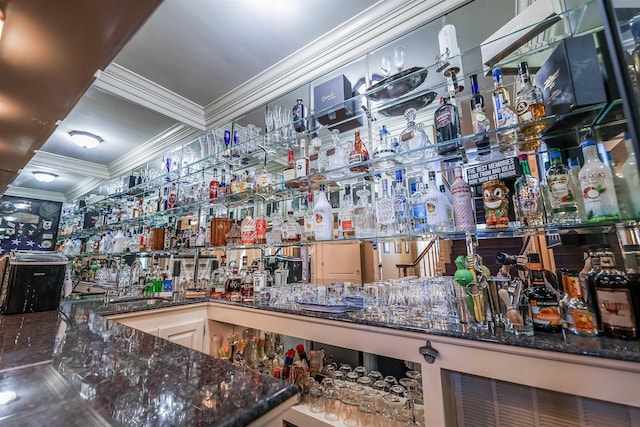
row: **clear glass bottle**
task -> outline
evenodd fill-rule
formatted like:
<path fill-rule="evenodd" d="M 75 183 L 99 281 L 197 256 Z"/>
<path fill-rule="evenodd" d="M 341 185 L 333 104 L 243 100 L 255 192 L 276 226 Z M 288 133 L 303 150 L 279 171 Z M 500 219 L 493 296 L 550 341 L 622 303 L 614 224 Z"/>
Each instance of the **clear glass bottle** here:
<path fill-rule="evenodd" d="M 388 181 L 385 179 L 382 180 L 382 193 L 376 202 L 376 220 L 378 232 L 378 235 L 383 236 L 390 236 L 395 234 L 395 218 L 394 199 L 390 196 L 388 186 Z"/>
<path fill-rule="evenodd" d="M 577 198 L 580 194 L 569 168 L 563 164 L 560 150 L 556 148 L 552 148 L 549 152 L 549 156 L 551 165 L 547 172 L 548 200 L 550 205 L 548 208 L 552 223 L 557 224 L 573 224 L 581 222 L 578 213 L 578 209 Z"/>
<path fill-rule="evenodd" d="M 474 210 L 474 203 L 473 194 L 470 185 L 463 179 L 462 168 L 461 166 L 456 166 L 454 170 L 455 180 L 451 187 L 454 219 L 456 231 L 472 231 L 476 229 L 476 220 Z"/>
<path fill-rule="evenodd" d="M 303 237 L 305 241 L 311 241 L 315 240 L 315 217 L 313 199 L 313 194 L 308 194 L 307 199 L 307 208 L 305 212 L 304 216 Z"/>
<path fill-rule="evenodd" d="M 326 163 L 327 177 L 333 179 L 338 179 L 342 177 L 346 174 L 346 167 L 349 163 L 349 159 L 344 149 L 340 144 L 340 131 L 336 129 L 331 131 L 332 142 L 333 144 L 331 148 L 326 151 Z"/>
<path fill-rule="evenodd" d="M 322 139 L 315 133 L 311 140 L 310 146 L 309 165 L 309 169 L 310 181 L 314 183 L 323 183 L 326 179 L 324 173 L 326 162 L 325 153 L 321 151 Z"/>
<path fill-rule="evenodd" d="M 450 97 L 440 97 L 440 107 L 434 112 L 434 121 L 436 129 L 437 145 L 437 154 L 445 156 L 452 155 L 457 151 L 459 143 L 457 142 L 446 144 L 441 143 L 459 138 L 461 135 L 459 114 L 457 108 L 454 104 L 450 103 Z"/>
<path fill-rule="evenodd" d="M 448 195 L 445 185 L 440 185 L 439 189 L 441 194 L 441 199 L 443 203 L 444 207 L 444 211 L 446 215 L 440 231 L 452 231 L 455 229 L 454 224 L 454 220 L 453 207 L 450 195 Z"/>
<path fill-rule="evenodd" d="M 473 132 L 477 135 L 474 139 L 477 150 L 477 161 L 485 161 L 491 153 L 489 136 L 485 133 L 490 129 L 490 121 L 486 114 L 486 108 L 484 98 L 480 93 L 478 84 L 477 75 L 474 74 L 470 76 L 472 95 L 470 99 L 470 107 Z"/>
<path fill-rule="evenodd" d="M 267 232 L 267 244 L 276 244 L 281 243 L 281 232 L 283 223 L 282 216 L 277 205 L 271 215 L 271 221 L 272 225 L 271 227 L 271 231 Z"/>
<path fill-rule="evenodd" d="M 529 166 L 527 154 L 521 154 L 519 157 L 522 170 L 522 176 L 517 179 L 514 186 L 516 195 L 515 196 L 516 205 L 522 225 L 530 226 L 543 225 L 545 220 L 544 208 L 542 202 L 540 188 L 538 179 L 532 175 Z"/>
<path fill-rule="evenodd" d="M 333 219 L 332 208 L 327 198 L 324 185 L 320 185 L 320 190 L 317 196 L 314 208 L 315 218 L 314 236 L 316 241 L 329 240 L 333 240 Z"/>
<path fill-rule="evenodd" d="M 305 178 L 308 176 L 309 166 L 309 160 L 306 156 L 306 140 L 303 138 L 301 138 L 299 148 L 300 146 L 300 153 L 299 157 L 296 161 L 296 179 Z"/>
<path fill-rule="evenodd" d="M 612 338 L 625 339 L 638 339 L 638 326 L 633 307 L 629 280 L 627 276 L 616 268 L 615 259 L 611 251 L 607 250 L 600 256 L 600 270 L 596 275 L 595 279 L 596 295 L 600 317 L 603 327 L 604 335 Z"/>
<path fill-rule="evenodd" d="M 244 245 L 251 245 L 256 243 L 256 221 L 253 219 L 251 211 L 247 211 L 247 214 L 241 223 L 241 243 Z"/>
<path fill-rule="evenodd" d="M 394 209 L 396 232 L 400 234 L 405 234 L 410 232 L 411 228 L 411 216 L 409 206 L 409 196 L 403 181 L 403 175 L 401 169 L 396 172 L 396 181 L 393 190 Z"/>
<path fill-rule="evenodd" d="M 585 207 L 585 216 L 589 222 L 598 222 L 619 219 L 620 214 L 611 171 L 598 157 L 598 151 L 596 143 L 592 139 L 588 139 L 582 142 L 582 147 L 585 163 L 579 173 L 580 185 Z"/>
<path fill-rule="evenodd" d="M 629 188 L 635 190 L 630 192 L 629 204 L 630 206 L 630 215 L 632 218 L 636 218 L 640 217 L 640 191 L 635 191 L 640 188 L 640 179 L 634 146 L 632 141 L 628 133 L 625 133 L 625 145 L 628 155 L 621 168 L 623 176 Z M 640 18 L 637 25 L 640 33 Z"/>
<path fill-rule="evenodd" d="M 442 199 L 442 195 L 436 181 L 436 176 L 435 172 L 431 171 L 429 173 L 429 179 L 426 197 L 427 228 L 431 232 L 443 231 L 446 227 L 447 221 L 447 216 L 446 207 Z"/>
<path fill-rule="evenodd" d="M 287 215 L 287 219 L 283 225 L 281 232 L 281 240 L 286 243 L 297 242 L 301 241 L 301 230 L 299 225 L 295 219 L 293 211 L 288 211 Z"/>
<path fill-rule="evenodd" d="M 494 83 L 493 97 L 494 117 L 495 128 L 498 129 L 509 126 L 507 119 L 512 112 L 510 104 L 510 96 L 508 90 L 503 84 L 501 69 L 497 68 L 492 71 Z M 500 151 L 506 155 L 512 154 L 514 149 L 513 145 L 516 141 L 516 129 L 508 129 L 498 133 Z M 515 123 L 511 122 L 511 124 L 517 124 L 517 117 L 513 113 L 512 116 L 515 120 Z"/>
<path fill-rule="evenodd" d="M 376 221 L 376 216 L 369 202 L 370 191 L 366 189 L 359 189 L 356 194 L 358 198 L 358 202 L 354 210 L 355 216 L 355 235 L 359 238 L 375 237 Z"/>
<path fill-rule="evenodd" d="M 597 335 L 597 322 L 595 314 L 591 308 L 586 302 L 583 297 L 583 292 L 580 279 L 578 273 L 570 271 L 563 271 L 562 278 L 562 282 L 565 294 L 560 303 L 562 314 L 564 320 L 563 325 L 564 329 L 572 334 L 584 336 L 593 336 Z"/>
<path fill-rule="evenodd" d="M 265 304 L 269 302 L 270 296 L 270 291 L 268 286 L 269 276 L 269 272 L 264 269 L 263 261 L 260 261 L 257 269 L 253 274 L 253 290 L 255 298 L 256 303 L 261 304 Z"/>
<path fill-rule="evenodd" d="M 289 270 L 285 267 L 284 262 L 280 262 L 278 263 L 278 267 L 274 272 L 274 286 L 282 286 L 288 284 Z"/>
<path fill-rule="evenodd" d="M 392 168 L 396 164 L 395 160 L 395 156 L 397 151 L 396 147 L 394 147 L 389 138 L 389 133 L 384 124 L 380 129 L 379 136 L 380 134 L 380 139 L 378 145 L 373 154 L 373 159 L 378 160 L 375 162 L 375 166 L 380 169 L 385 169 Z M 392 158 L 388 160 L 382 160 L 388 157 Z"/>
<path fill-rule="evenodd" d="M 534 123 L 520 127 L 520 131 L 524 136 L 524 140 L 520 145 L 521 150 L 527 152 L 533 151 L 541 145 L 540 134 L 546 127 L 546 121 L 539 121 L 546 116 L 546 108 L 544 102 L 542 91 L 532 83 L 527 62 L 521 62 L 518 67 L 521 84 L 521 90 L 517 95 L 515 100 L 516 112 L 520 124 Z"/>
<path fill-rule="evenodd" d="M 338 234 L 339 238 L 349 238 L 355 236 L 355 209 L 351 192 L 351 186 L 345 183 L 343 201 L 338 214 L 338 227 L 339 225 Z"/>
<path fill-rule="evenodd" d="M 417 181 L 411 185 L 412 189 L 412 194 L 410 198 L 410 203 L 412 216 L 413 230 L 418 233 L 423 233 L 427 231 L 427 221 L 426 198 L 426 193 L 423 188 L 422 178 L 420 176 Z"/>
<path fill-rule="evenodd" d="M 226 180 L 226 170 L 222 169 L 221 173 L 221 177 L 218 188 L 217 194 L 217 198 L 220 199 L 224 199 L 226 195 L 226 189 L 227 185 Z"/>
<path fill-rule="evenodd" d="M 401 132 L 398 150 L 399 158 L 402 163 L 412 163 L 420 161 L 424 159 L 430 159 L 436 156 L 436 152 L 426 132 L 422 123 L 415 123 L 417 112 L 416 108 L 409 108 L 404 112 L 404 117 L 407 122 L 407 127 Z M 401 154 L 407 152 L 407 154 Z"/>
<path fill-rule="evenodd" d="M 215 199 L 219 196 L 217 195 L 218 191 L 219 184 L 218 175 L 218 171 L 215 167 L 213 170 L 213 175 L 211 180 L 209 184 L 209 199 Z"/>
<path fill-rule="evenodd" d="M 265 163 L 262 170 L 261 174 L 256 178 L 256 186 L 258 194 L 268 194 L 274 191 L 273 185 L 275 182 L 273 175 L 267 171 L 266 162 L 265 158 Z"/>
<path fill-rule="evenodd" d="M 369 166 L 365 165 L 358 165 L 358 164 L 369 160 L 369 153 L 366 147 L 362 141 L 360 135 L 360 131 L 356 129 L 355 134 L 354 146 L 349 155 L 348 161 L 349 165 L 357 165 L 350 167 L 350 171 L 358 173 L 367 171 Z"/>
<path fill-rule="evenodd" d="M 623 176 L 617 169 L 610 152 L 606 152 L 605 156 L 612 175 L 616 195 L 618 202 L 618 206 L 620 213 L 621 219 L 628 219 L 632 218 L 631 196 L 628 184 Z"/>
<path fill-rule="evenodd" d="M 579 171 L 580 173 L 581 167 L 578 158 L 568 158 L 568 164 L 569 168 L 575 190 L 576 197 L 575 197 L 578 210 L 578 222 L 584 222 L 586 221 L 584 200 L 580 186 Z"/>

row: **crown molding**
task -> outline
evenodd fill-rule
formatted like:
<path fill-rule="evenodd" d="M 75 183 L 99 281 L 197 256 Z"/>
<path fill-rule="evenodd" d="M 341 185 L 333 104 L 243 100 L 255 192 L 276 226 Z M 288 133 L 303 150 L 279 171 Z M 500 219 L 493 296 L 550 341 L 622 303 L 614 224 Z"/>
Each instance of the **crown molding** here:
<path fill-rule="evenodd" d="M 161 86 L 154 82 L 139 75 L 116 63 L 111 63 L 104 71 L 98 70 L 92 86 L 127 100 L 131 102 L 201 130 L 205 130 L 205 125 L 203 107 Z"/>
<path fill-rule="evenodd" d="M 107 166 L 110 177 L 118 177 L 128 173 L 137 167 L 149 161 L 154 160 L 173 148 L 185 142 L 193 140 L 200 136 L 202 132 L 191 127 L 181 124 L 176 124 L 142 144 L 135 148 L 125 155 L 115 160 Z"/>
<path fill-rule="evenodd" d="M 38 169 L 42 168 L 46 169 L 55 166 L 55 168 L 62 171 L 87 177 L 93 177 L 103 179 L 109 179 L 110 175 L 106 166 L 96 163 L 47 152 L 37 150 L 27 166 L 29 168 Z"/>
<path fill-rule="evenodd" d="M 78 198 L 86 194 L 96 187 L 104 182 L 104 179 L 89 177 L 81 181 L 75 186 L 70 190 L 64 193 L 64 196 L 67 201 L 70 201 Z"/>
<path fill-rule="evenodd" d="M 65 194 L 59 192 L 37 189 L 9 185 L 7 189 L 3 194 L 7 196 L 21 197 L 44 200 L 59 202 L 63 202 L 67 201 Z"/>
<path fill-rule="evenodd" d="M 383 0 L 326 34 L 320 37 L 268 69 L 204 107 L 205 122 L 207 129 L 223 125 L 237 117 L 263 105 L 268 101 L 283 95 L 352 61 L 424 24 L 468 2 L 470 0 Z"/>

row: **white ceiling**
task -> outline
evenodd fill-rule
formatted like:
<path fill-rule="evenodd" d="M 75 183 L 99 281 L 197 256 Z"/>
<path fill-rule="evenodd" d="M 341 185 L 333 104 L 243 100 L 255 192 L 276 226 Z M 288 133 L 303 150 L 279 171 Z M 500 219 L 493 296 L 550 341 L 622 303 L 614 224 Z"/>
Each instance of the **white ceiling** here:
<path fill-rule="evenodd" d="M 218 99 L 332 30 L 378 2 L 371 0 L 165 0 L 116 57 L 112 67 L 120 74 L 106 73 L 88 90 L 39 151 L 4 193 L 23 196 L 55 194 L 58 200 L 71 198 L 95 185 L 98 177 L 110 176 L 117 177 L 148 159 L 147 153 L 161 153 L 164 146 L 194 139 L 200 131 L 181 123 L 203 123 L 198 127 L 204 128 L 204 106 L 213 107 Z M 82 130 L 100 135 L 105 141 L 95 149 L 82 149 L 72 143 L 68 135 L 69 130 Z M 60 177 L 52 183 L 38 183 L 32 176 L 33 170 L 48 170 Z M 136 86 L 130 92 L 114 90 L 109 93 L 101 89 L 115 79 L 117 87 Z M 123 74 L 134 78 L 123 83 L 118 80 Z M 195 117 L 193 121 L 181 119 L 181 115 Z"/>

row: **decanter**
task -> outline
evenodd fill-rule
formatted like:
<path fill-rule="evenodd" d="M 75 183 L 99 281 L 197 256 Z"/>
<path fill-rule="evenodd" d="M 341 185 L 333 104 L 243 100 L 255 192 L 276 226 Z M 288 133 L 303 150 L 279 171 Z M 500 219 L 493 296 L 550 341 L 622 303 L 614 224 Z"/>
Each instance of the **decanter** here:
<path fill-rule="evenodd" d="M 389 138 L 389 132 L 384 124 L 380 129 L 380 138 L 379 143 L 373 154 L 373 159 L 376 160 L 375 164 L 375 168 L 386 169 L 394 167 L 395 163 L 394 157 L 395 157 L 397 151 L 391 142 Z M 392 159 L 384 159 L 390 157 Z"/>
<path fill-rule="evenodd" d="M 348 164 L 348 158 L 344 148 L 340 146 L 340 130 L 334 129 L 331 134 L 333 145 L 329 150 L 327 150 L 325 159 L 326 163 L 325 171 L 327 171 L 326 176 L 331 179 L 338 179 L 342 177 L 346 174 L 346 167 Z"/>
<path fill-rule="evenodd" d="M 356 237 L 361 238 L 371 237 L 375 236 L 376 219 L 375 214 L 369 203 L 368 198 L 370 194 L 370 190 L 362 189 L 357 191 L 358 202 L 354 210 L 355 216 L 355 229 Z"/>
<path fill-rule="evenodd" d="M 288 216 L 287 221 L 283 224 L 281 232 L 281 238 L 282 242 L 299 242 L 301 238 L 301 230 L 299 224 L 295 220 L 293 216 L 293 211 L 288 211 Z"/>
<path fill-rule="evenodd" d="M 410 108 L 405 111 L 404 116 L 407 122 L 407 126 L 402 132 L 400 138 L 400 143 L 398 150 L 400 160 L 404 163 L 411 163 L 419 161 L 423 159 L 429 159 L 435 157 L 436 153 L 428 136 L 424 130 L 423 124 L 419 123 L 415 123 L 417 112 L 416 108 Z"/>

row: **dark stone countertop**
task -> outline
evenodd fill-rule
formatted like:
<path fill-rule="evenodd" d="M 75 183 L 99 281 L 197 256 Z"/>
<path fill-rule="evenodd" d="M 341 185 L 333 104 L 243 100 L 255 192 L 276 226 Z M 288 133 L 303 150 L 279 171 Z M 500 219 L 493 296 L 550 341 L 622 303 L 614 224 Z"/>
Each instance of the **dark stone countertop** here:
<path fill-rule="evenodd" d="M 55 311 L 26 314 L 0 315 L 0 392 L 11 390 L 17 394 L 17 399 L 0 407 L 0 424 L 4 426 L 124 426 L 137 425 L 245 426 L 296 395 L 299 388 L 273 378 L 164 340 L 123 325 L 96 314 L 105 311 L 102 301 L 64 301 L 61 306 L 62 314 Z M 127 311 L 156 308 L 133 303 L 115 305 L 107 311 L 122 312 L 127 305 Z M 165 302 L 159 307 L 175 305 Z"/>

